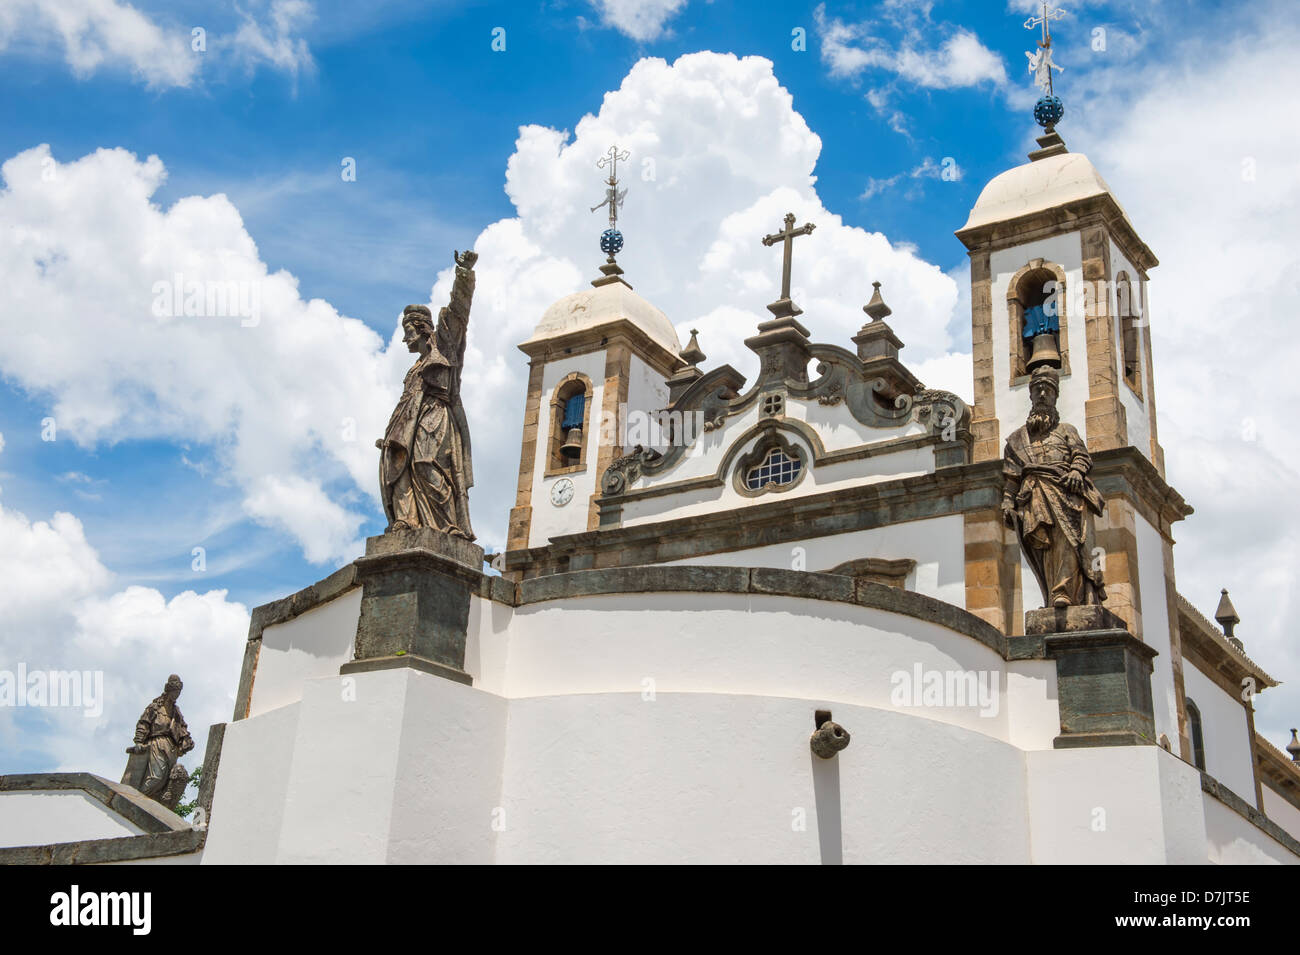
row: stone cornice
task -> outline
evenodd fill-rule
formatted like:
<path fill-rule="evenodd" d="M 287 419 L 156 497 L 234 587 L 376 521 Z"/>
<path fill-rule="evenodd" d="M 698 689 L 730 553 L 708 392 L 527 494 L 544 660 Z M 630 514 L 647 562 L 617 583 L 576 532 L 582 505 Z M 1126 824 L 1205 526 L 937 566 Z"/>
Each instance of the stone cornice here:
<path fill-rule="evenodd" d="M 1257 689 L 1277 686 L 1278 682 L 1245 654 L 1230 643 L 1222 632 L 1208 621 L 1183 595 L 1177 594 L 1179 625 L 1185 655 L 1194 656 L 1210 668 L 1209 676 L 1222 675 L 1232 688 L 1231 696 L 1239 698 L 1245 679 L 1253 680 Z"/>
<path fill-rule="evenodd" d="M 1202 791 L 1234 811 L 1295 855 L 1300 857 L 1300 842 L 1288 832 L 1238 795 L 1206 773 L 1201 772 Z"/>
<path fill-rule="evenodd" d="M 688 365 L 679 356 L 655 340 L 636 324 L 627 319 L 620 318 L 591 327 L 537 341 L 526 341 L 517 347 L 533 360 L 547 362 L 606 349 L 611 342 L 622 341 L 629 345 L 638 356 L 646 360 L 666 378 Z"/>
<path fill-rule="evenodd" d="M 1293 761 L 1286 755 L 1257 733 L 1254 738 L 1254 751 L 1260 779 L 1273 791 L 1300 810 L 1300 765 Z"/>
<path fill-rule="evenodd" d="M 671 566 L 629 567 L 561 573 L 524 580 L 518 586 L 517 606 L 576 597 L 641 593 L 721 593 L 781 596 L 855 604 L 919 619 L 971 637 L 1007 659 L 1006 638 L 998 629 L 964 609 L 929 596 L 847 576 L 782 569 L 679 565 Z"/>
<path fill-rule="evenodd" d="M 1061 232 L 1080 230 L 1092 225 L 1103 225 L 1129 261 L 1144 273 L 1159 264 L 1158 259 L 1137 233 L 1116 200 L 1109 193 L 1067 202 L 1052 208 L 1001 221 L 959 230 L 955 234 L 971 253 L 997 251 Z"/>
<path fill-rule="evenodd" d="M 1093 468 L 1089 475 L 1105 496 L 1122 493 L 1129 497 L 1142 515 L 1164 535 L 1171 536 L 1171 525 L 1193 514 L 1194 510 L 1173 487 L 1162 478 L 1154 465 L 1134 446 L 1126 446 L 1091 453 Z"/>
<path fill-rule="evenodd" d="M 573 569 L 651 564 L 772 544 L 790 542 L 998 506 L 1002 491 L 1001 460 L 936 469 L 933 473 L 837 489 L 791 498 L 777 498 L 723 511 L 624 527 L 612 527 L 554 538 L 549 545 L 507 553 L 506 568 L 531 577 Z"/>
<path fill-rule="evenodd" d="M 88 773 L 32 773 L 0 776 L 0 793 L 48 791 L 80 791 L 101 803 L 110 811 L 144 832 L 137 835 L 42 845 L 0 848 L 0 865 L 27 864 L 87 864 L 131 861 L 194 853 L 203 848 L 207 830 L 196 829 L 165 807 L 128 786 Z"/>

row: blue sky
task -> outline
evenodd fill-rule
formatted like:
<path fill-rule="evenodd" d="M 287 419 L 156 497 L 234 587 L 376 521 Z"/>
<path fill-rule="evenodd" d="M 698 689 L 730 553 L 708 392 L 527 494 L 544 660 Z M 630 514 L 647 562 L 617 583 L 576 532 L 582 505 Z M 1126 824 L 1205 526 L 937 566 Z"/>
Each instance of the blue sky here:
<path fill-rule="evenodd" d="M 480 485 L 471 496 L 476 530 L 490 550 L 502 544 L 518 451 L 526 359 L 514 349 L 548 302 L 594 277 L 602 217 L 585 213 L 602 195 L 593 145 L 613 135 L 639 144 L 632 163 L 656 160 L 654 183 L 633 180 L 623 224 L 629 279 L 683 329 L 698 325 L 710 360 L 747 361 L 738 343 L 771 296 L 728 288 L 702 263 L 739 221 L 757 235 L 767 209 L 796 201 L 823 225 L 804 279 L 816 338 L 846 340 L 874 277 L 883 277 L 895 327 L 925 381 L 970 395 L 965 252 L 954 236 L 985 182 L 1033 147 L 1024 4 L 624 2 L 346 4 L 300 0 L 110 4 L 106 14 L 69 2 L 60 33 L 50 0 L 18 0 L 0 18 L 0 134 L 11 228 L 35 230 L 54 253 L 34 265 L 1 257 L 0 504 L 23 540 L 9 560 L 60 568 L 66 587 L 32 587 L 5 642 L 34 666 L 72 666 L 76 647 L 112 645 L 118 713 L 81 743 L 64 723 L 30 711 L 0 725 L 0 770 L 48 768 L 55 763 L 115 772 L 105 749 L 155 689 L 160 662 L 204 675 L 187 695 L 194 725 L 229 718 L 241 613 L 325 576 L 382 526 L 368 448 L 392 401 L 405 357 L 389 345 L 402 305 L 443 299 L 451 250 L 473 247 L 513 267 L 487 283 L 470 346 L 483 372 L 466 384 Z M 1231 586 L 1252 655 L 1281 678 L 1300 662 L 1286 636 L 1295 548 L 1289 528 L 1261 516 L 1257 502 L 1292 486 L 1300 461 L 1286 440 L 1293 346 L 1223 339 L 1225 324 L 1300 298 L 1295 281 L 1296 146 L 1254 80 L 1261 59 L 1286 89 L 1295 27 L 1268 5 L 1224 13 L 1211 3 L 1080 3 L 1055 28 L 1066 143 L 1091 155 L 1163 263 L 1153 283 L 1156 388 L 1171 481 L 1199 510 L 1179 532 L 1179 590 L 1211 612 L 1220 586 Z M 263 327 L 168 338 L 142 315 L 147 287 L 122 278 L 154 258 L 278 274 Z M 1260 723 L 1275 741 L 1300 702 L 1288 688 L 1262 700 Z M 287 520 L 271 516 L 289 494 L 316 502 Z M 23 190 L 25 174 L 54 168 L 53 190 Z M 743 262 L 775 282 L 775 264 L 751 249 Z M 325 339 L 302 347 L 285 329 L 309 324 Z M 130 653 L 156 653 L 145 673 L 127 672 Z M 359 433 L 339 446 L 330 435 L 350 416 Z M 38 533 L 60 511 L 78 524 Z M 42 420 L 54 416 L 59 440 L 41 440 Z M 1249 390 L 1231 384 L 1250 370 L 1264 377 Z M 193 28 L 205 30 L 206 50 L 191 49 Z M 356 161 L 355 182 L 339 175 L 346 157 Z M 1241 185 L 1247 158 L 1260 176 Z"/>

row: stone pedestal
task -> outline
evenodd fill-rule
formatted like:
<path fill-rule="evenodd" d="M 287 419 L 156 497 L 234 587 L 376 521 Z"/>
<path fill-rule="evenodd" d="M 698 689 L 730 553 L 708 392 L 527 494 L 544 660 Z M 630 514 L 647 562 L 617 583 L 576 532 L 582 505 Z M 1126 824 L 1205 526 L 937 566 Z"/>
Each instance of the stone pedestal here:
<path fill-rule="evenodd" d="M 1026 635 L 1010 638 L 1013 658 L 1042 658 L 1056 661 L 1061 733 L 1054 741 L 1055 748 L 1156 744 L 1151 685 L 1155 650 L 1131 634 L 1122 619 L 1100 605 L 1032 610 L 1025 614 Z"/>
<path fill-rule="evenodd" d="M 367 539 L 366 555 L 355 562 L 363 592 L 353 660 L 340 668 L 342 674 L 390 668 L 411 667 L 469 685 L 473 680 L 464 670 L 465 647 L 471 594 L 483 587 L 483 549 L 470 542 L 429 528 L 394 532 Z"/>

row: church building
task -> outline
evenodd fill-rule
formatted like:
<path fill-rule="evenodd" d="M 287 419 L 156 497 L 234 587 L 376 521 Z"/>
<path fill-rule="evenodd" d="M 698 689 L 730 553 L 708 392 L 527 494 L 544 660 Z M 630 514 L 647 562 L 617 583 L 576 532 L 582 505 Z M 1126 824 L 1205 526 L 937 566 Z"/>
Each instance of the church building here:
<path fill-rule="evenodd" d="M 220 863 L 1300 863 L 1300 743 L 1285 754 L 1255 733 L 1253 698 L 1279 682 L 1246 654 L 1228 594 L 1183 594 L 1176 585 L 1175 542 L 1192 507 L 1168 482 L 1158 436 L 1152 324 L 1162 320 L 1146 286 L 1157 259 L 1097 169 L 1054 131 L 1055 115 L 1028 161 L 993 178 L 955 234 L 970 255 L 973 403 L 925 385 L 908 366 L 879 282 L 850 341 L 815 342 L 789 287 L 804 226 L 791 215 L 764 242 L 783 255 L 782 293 L 744 344 L 759 358 L 754 379 L 708 359 L 694 331 L 684 346 L 672 319 L 639 293 L 616 259 L 622 241 L 611 221 L 598 276 L 547 308 L 520 349 L 528 367 L 517 490 L 504 553 L 489 556 L 465 539 L 404 527 L 369 540 L 366 554 L 318 583 L 254 611 L 233 719 L 212 729 L 206 757 L 202 835 L 166 851 L 146 830 L 122 857 Z M 1087 570 L 1104 583 L 1104 602 L 1076 602 L 1043 584 L 1008 516 L 1008 445 L 1036 406 L 1034 382 L 1052 381 L 1056 412 L 1087 447 L 1087 476 L 1100 498 Z M 1216 598 L 1215 624 L 1195 608 Z"/>

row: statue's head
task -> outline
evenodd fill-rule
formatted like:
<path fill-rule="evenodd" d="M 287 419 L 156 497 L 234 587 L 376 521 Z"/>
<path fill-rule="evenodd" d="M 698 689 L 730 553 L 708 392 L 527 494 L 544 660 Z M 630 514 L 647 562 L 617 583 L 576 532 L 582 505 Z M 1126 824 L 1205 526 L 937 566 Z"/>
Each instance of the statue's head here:
<path fill-rule="evenodd" d="M 172 674 L 168 678 L 165 684 L 164 691 L 164 695 L 170 700 L 175 701 L 179 696 L 183 687 L 183 683 L 178 675 Z"/>
<path fill-rule="evenodd" d="M 405 308 L 402 319 L 404 331 L 404 341 L 412 352 L 419 351 L 419 343 L 433 336 L 434 330 L 431 311 L 427 306 L 411 304 Z"/>
<path fill-rule="evenodd" d="M 1059 420 L 1056 404 L 1059 393 L 1059 373 L 1054 367 L 1040 365 L 1031 372 L 1029 387 L 1032 406 L 1027 421 L 1027 425 L 1031 433 L 1038 434 L 1045 433 L 1055 427 Z"/>
<path fill-rule="evenodd" d="M 1035 404 L 1048 404 L 1054 407 L 1059 393 L 1059 372 L 1053 367 L 1046 365 L 1040 365 L 1032 370 L 1029 384 L 1031 398 Z"/>

